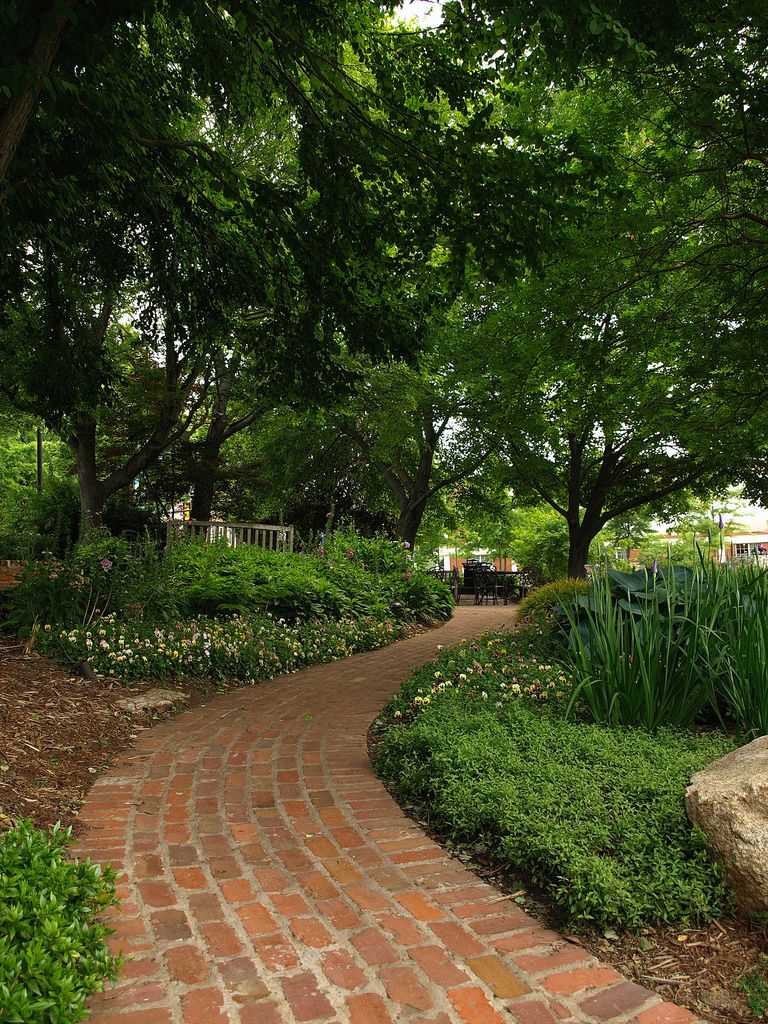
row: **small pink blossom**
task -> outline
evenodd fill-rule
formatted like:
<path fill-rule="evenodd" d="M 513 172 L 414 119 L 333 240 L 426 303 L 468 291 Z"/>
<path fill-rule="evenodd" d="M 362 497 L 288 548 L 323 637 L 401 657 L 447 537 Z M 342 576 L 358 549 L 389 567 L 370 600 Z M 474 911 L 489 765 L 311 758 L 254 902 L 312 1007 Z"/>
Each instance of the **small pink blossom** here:
<path fill-rule="evenodd" d="M 321 546 L 317 548 L 317 552 L 318 556 L 323 557 L 324 555 L 324 548 L 325 547 Z"/>
<path fill-rule="evenodd" d="M 355 551 L 352 549 L 348 549 L 345 554 L 347 558 L 352 559 L 355 557 Z"/>
<path fill-rule="evenodd" d="M 405 572 L 404 571 L 403 576 L 404 579 L 408 579 L 412 578 L 412 573 L 410 572 Z"/>
<path fill-rule="evenodd" d="M 113 561 L 108 558 L 109 557 L 105 557 L 101 559 L 100 564 L 102 568 L 105 573 L 111 569 L 113 565 Z"/>

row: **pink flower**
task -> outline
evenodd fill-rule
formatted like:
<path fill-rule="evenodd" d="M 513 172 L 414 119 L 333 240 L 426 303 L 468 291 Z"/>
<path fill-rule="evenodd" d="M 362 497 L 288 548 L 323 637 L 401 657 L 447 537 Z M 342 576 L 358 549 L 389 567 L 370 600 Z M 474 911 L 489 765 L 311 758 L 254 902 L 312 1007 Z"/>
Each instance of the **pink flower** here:
<path fill-rule="evenodd" d="M 351 559 L 355 557 L 355 551 L 352 549 L 348 549 L 345 554 L 347 558 Z"/>
<path fill-rule="evenodd" d="M 100 564 L 102 568 L 105 573 L 111 569 L 113 565 L 113 561 L 108 558 L 109 557 L 105 557 L 101 559 Z"/>
<path fill-rule="evenodd" d="M 324 547 L 321 546 L 317 548 L 317 552 L 318 556 L 323 557 L 324 555 Z"/>
<path fill-rule="evenodd" d="M 403 574 L 403 578 L 405 579 L 409 579 L 413 576 L 411 572 L 404 572 Z"/>

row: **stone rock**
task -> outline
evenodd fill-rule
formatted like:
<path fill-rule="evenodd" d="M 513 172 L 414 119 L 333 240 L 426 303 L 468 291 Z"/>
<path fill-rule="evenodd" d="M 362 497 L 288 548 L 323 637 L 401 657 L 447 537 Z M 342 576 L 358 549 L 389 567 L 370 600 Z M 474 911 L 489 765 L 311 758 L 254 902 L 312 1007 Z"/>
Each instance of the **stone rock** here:
<path fill-rule="evenodd" d="M 117 702 L 119 707 L 134 714 L 139 714 L 164 710 L 172 706 L 188 701 L 188 696 L 184 692 L 167 689 L 155 688 L 143 693 L 123 698 Z"/>
<path fill-rule="evenodd" d="M 768 736 L 763 736 L 724 756 L 693 776 L 685 796 L 686 809 L 690 820 L 700 827 L 705 834 L 710 853 L 721 865 L 739 906 L 748 911 L 768 911 Z"/>

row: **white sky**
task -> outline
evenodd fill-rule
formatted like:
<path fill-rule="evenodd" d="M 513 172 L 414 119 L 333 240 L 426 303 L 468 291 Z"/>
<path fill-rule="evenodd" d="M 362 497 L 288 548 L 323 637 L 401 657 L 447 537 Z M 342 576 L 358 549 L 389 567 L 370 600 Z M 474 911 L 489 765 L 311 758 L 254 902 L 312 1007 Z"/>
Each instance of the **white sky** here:
<path fill-rule="evenodd" d="M 400 5 L 399 9 L 402 13 L 404 17 L 417 20 L 421 25 L 428 26 L 434 26 L 439 25 L 442 19 L 441 6 L 441 2 L 433 0 L 405 0 Z"/>

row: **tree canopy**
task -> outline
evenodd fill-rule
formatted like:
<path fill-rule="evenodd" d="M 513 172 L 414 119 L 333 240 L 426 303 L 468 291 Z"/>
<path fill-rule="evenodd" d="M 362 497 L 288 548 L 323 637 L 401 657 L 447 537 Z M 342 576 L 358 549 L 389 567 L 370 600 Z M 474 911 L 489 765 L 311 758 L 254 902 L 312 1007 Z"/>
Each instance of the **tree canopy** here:
<path fill-rule="evenodd" d="M 517 502 L 542 501 L 564 518 L 570 537 L 569 573 L 582 573 L 590 542 L 605 525 L 644 508 L 663 512 L 678 493 L 743 480 L 756 496 L 766 492 L 763 334 L 766 326 L 766 14 L 744 0 L 660 3 L 466 0 L 444 3 L 442 24 L 432 28 L 396 21 L 394 3 L 312 0 L 201 5 L 187 0 L 126 0 L 106 5 L 26 1 L 0 11 L 0 348 L 7 371 L 0 386 L 12 406 L 53 431 L 69 446 L 79 482 L 82 531 L 97 525 L 111 495 L 142 493 L 135 480 L 153 478 L 169 497 L 192 494 L 195 514 L 207 517 L 225 507 L 277 508 L 322 507 L 344 495 L 350 511 L 415 543 L 422 519 L 449 507 L 490 458 Z M 306 430 L 314 441 L 275 472 L 268 447 Z M 324 486 L 301 488 L 300 467 Z M 262 489 L 246 497 L 249 478 Z"/>

